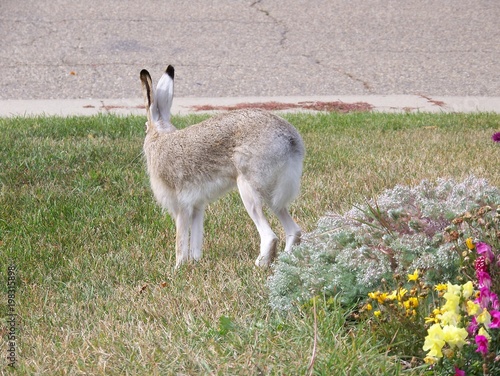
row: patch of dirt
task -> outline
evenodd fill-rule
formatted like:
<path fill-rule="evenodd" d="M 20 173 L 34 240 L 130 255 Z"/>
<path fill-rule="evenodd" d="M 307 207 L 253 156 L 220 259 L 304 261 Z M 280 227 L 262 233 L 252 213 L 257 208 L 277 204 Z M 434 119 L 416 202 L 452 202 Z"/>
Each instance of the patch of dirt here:
<path fill-rule="evenodd" d="M 245 103 L 240 103 L 235 105 L 223 106 L 202 105 L 191 107 L 196 111 L 230 111 L 242 109 L 259 109 L 271 111 L 275 111 L 292 109 L 333 112 L 343 113 L 356 112 L 367 112 L 372 110 L 373 106 L 370 104 L 365 102 L 347 103 L 339 101 L 329 102 L 322 102 L 318 101 L 316 102 L 309 101 L 305 102 L 293 103 L 269 102 Z"/>
<path fill-rule="evenodd" d="M 446 105 L 446 103 L 442 101 L 436 100 L 433 99 L 427 96 L 420 94 L 420 97 L 427 100 L 430 103 L 436 106 L 441 107 L 445 107 Z"/>
<path fill-rule="evenodd" d="M 104 104 L 99 107 L 100 110 L 104 110 L 108 111 L 116 109 L 145 109 L 145 106 L 143 105 L 130 106 L 118 105 L 104 105 Z"/>

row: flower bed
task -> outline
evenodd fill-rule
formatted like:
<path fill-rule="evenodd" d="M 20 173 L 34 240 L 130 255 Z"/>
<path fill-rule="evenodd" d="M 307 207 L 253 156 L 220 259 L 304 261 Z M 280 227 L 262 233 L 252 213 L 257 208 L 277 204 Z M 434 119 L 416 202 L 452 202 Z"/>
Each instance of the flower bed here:
<path fill-rule="evenodd" d="M 410 367 L 420 367 L 427 375 L 500 375 L 500 205 L 500 191 L 481 179 L 470 177 L 459 184 L 451 180 L 440 180 L 434 185 L 424 181 L 415 188 L 397 187 L 381 195 L 378 199 L 356 207 L 343 216 L 329 215 L 321 219 L 317 230 L 306 236 L 306 241 L 290 254 L 281 256 L 275 266 L 275 275 L 270 278 L 271 303 L 276 309 L 287 310 L 316 295 L 334 297 L 345 304 L 359 304 L 353 318 L 360 320 L 367 320 L 376 336 L 386 343 L 388 352 L 398 356 Z"/>

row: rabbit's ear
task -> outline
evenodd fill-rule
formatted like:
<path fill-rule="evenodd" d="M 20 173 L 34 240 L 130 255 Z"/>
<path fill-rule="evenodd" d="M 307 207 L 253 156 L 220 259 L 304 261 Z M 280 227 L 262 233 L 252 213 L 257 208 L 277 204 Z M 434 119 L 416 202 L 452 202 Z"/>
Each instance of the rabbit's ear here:
<path fill-rule="evenodd" d="M 161 119 L 165 125 L 170 124 L 171 106 L 172 106 L 174 89 L 174 66 L 169 65 L 157 84 L 156 92 L 154 101 L 159 111 L 159 114 Z"/>
<path fill-rule="evenodd" d="M 143 69 L 140 73 L 140 77 L 142 84 L 144 98 L 147 115 L 149 124 L 147 130 L 149 126 L 154 126 L 156 127 L 159 120 L 159 114 L 156 101 L 155 101 L 153 88 L 151 76 L 147 70 Z"/>
<path fill-rule="evenodd" d="M 151 104 L 152 104 L 154 100 L 153 95 L 154 97 L 154 93 L 152 91 L 152 81 L 151 77 L 149 73 L 146 69 L 142 69 L 140 73 L 140 77 L 142 85 L 144 99 L 145 101 L 146 111 L 149 112 Z"/>

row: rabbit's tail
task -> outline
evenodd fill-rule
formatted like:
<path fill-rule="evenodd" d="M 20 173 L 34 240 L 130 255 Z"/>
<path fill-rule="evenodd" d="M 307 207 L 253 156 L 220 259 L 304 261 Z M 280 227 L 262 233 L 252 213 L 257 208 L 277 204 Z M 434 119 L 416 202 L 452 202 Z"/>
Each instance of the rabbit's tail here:
<path fill-rule="evenodd" d="M 296 153 L 288 159 L 276 178 L 276 185 L 272 194 L 271 201 L 269 204 L 274 211 L 278 211 L 281 209 L 285 208 L 298 196 L 300 189 L 300 181 L 302 173 L 302 169 L 303 153 Z"/>

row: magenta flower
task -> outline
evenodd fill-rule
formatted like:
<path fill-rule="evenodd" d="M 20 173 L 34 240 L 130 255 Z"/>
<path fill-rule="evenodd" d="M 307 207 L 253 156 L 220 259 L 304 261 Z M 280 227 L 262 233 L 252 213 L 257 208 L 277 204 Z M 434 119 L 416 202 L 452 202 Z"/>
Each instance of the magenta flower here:
<path fill-rule="evenodd" d="M 484 271 L 479 271 L 475 274 L 477 274 L 478 284 L 479 282 L 479 287 L 482 288 L 484 287 L 488 289 L 491 287 L 492 283 L 491 277 L 490 277 L 489 273 L 488 273 Z"/>
<path fill-rule="evenodd" d="M 476 272 L 483 271 L 487 271 L 488 269 L 486 264 L 486 260 L 484 256 L 479 256 L 475 261 L 475 268 Z M 499 261 L 500 263 L 500 260 Z"/>
<path fill-rule="evenodd" d="M 498 133 L 494 133 L 492 136 L 492 140 L 495 142 L 500 142 L 500 132 L 496 132 Z"/>
<path fill-rule="evenodd" d="M 488 309 L 491 302 L 491 306 L 495 309 L 499 309 L 499 303 L 497 295 L 491 291 L 486 287 L 481 287 L 480 290 L 478 299 L 476 301 L 481 307 L 482 308 Z"/>
<path fill-rule="evenodd" d="M 478 348 L 477 348 L 476 352 L 478 352 L 484 355 L 486 355 L 488 352 L 488 340 L 485 336 L 481 335 L 476 335 L 475 337 L 475 341 Z"/>
<path fill-rule="evenodd" d="M 494 310 L 498 310 L 500 309 L 500 305 L 497 294 L 494 293 L 490 291 L 490 300 L 491 306 Z"/>
<path fill-rule="evenodd" d="M 495 328 L 500 328 L 500 311 L 496 310 L 491 310 L 490 312 L 491 318 L 491 322 L 489 327 L 492 328 L 497 329 Z"/>
<path fill-rule="evenodd" d="M 465 371 L 462 370 L 455 366 L 455 372 L 454 376 L 466 376 L 466 375 Z"/>
<path fill-rule="evenodd" d="M 492 308 L 495 310 L 499 310 L 500 308 L 500 303 L 496 294 L 493 294 L 493 297 L 491 299 Z"/>
<path fill-rule="evenodd" d="M 470 336 L 473 336 L 476 332 L 478 328 L 478 324 L 475 316 L 474 315 L 471 319 L 470 323 L 467 329 L 467 333 L 468 332 Z"/>
<path fill-rule="evenodd" d="M 485 257 L 489 262 L 493 262 L 495 258 L 495 257 L 491 249 L 491 246 L 486 243 L 482 242 L 477 242 L 476 245 L 477 252 Z"/>

